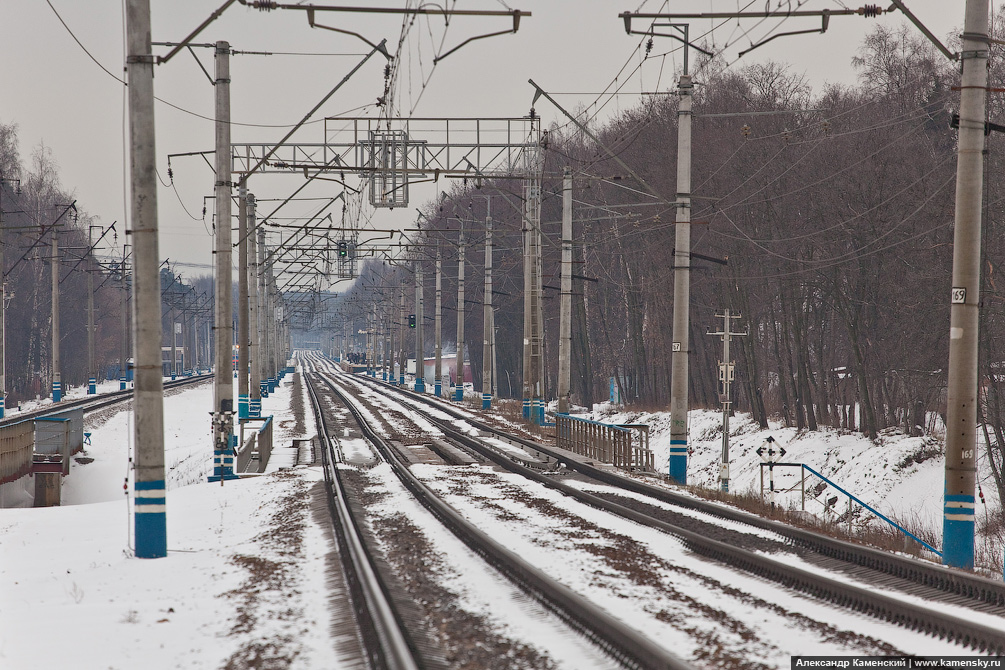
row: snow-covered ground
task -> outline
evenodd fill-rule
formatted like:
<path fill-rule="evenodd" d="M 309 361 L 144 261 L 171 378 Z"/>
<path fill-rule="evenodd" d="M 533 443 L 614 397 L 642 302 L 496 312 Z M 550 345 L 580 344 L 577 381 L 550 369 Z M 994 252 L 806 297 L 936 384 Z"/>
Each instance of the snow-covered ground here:
<path fill-rule="evenodd" d="M 795 430 L 772 420 L 765 431 L 748 415 L 738 413 L 730 419 L 730 492 L 761 494 L 761 459 L 755 451 L 770 437 L 786 451 L 783 461 L 806 464 L 867 504 L 924 538 L 936 539 L 942 536 L 943 494 L 945 477 L 942 441 L 932 436 L 911 437 L 895 430 L 884 431 L 875 443 L 859 434 L 822 427 L 817 432 Z M 713 489 L 719 488 L 719 467 L 722 450 L 722 415 L 718 411 L 694 410 L 689 413 L 690 456 L 688 463 L 688 484 Z M 658 470 L 667 473 L 670 433 L 670 412 L 647 413 L 629 412 L 606 405 L 598 405 L 588 417 L 614 424 L 640 423 L 650 425 L 650 444 Z M 976 512 L 979 530 L 986 519 L 1001 518 L 1002 508 L 982 443 L 978 463 L 978 476 L 983 499 L 978 496 Z M 847 510 L 847 497 L 831 487 L 812 489 L 823 482 L 807 473 L 806 511 L 819 516 L 826 516 L 825 503 L 837 495 L 838 499 L 832 508 L 842 515 Z M 800 468 L 774 468 L 779 504 L 796 509 L 801 508 Z M 979 536 L 977 554 L 1000 570 L 1003 564 L 1003 538 Z M 870 518 L 880 524 L 872 515 L 856 513 L 856 520 Z M 764 487 L 768 488 L 768 471 L 764 471 Z"/>
<path fill-rule="evenodd" d="M 212 404 L 211 383 L 165 396 L 165 451 L 168 480 L 168 556 L 161 559 L 143 560 L 132 558 L 132 513 L 124 488 L 132 439 L 132 412 L 111 411 L 87 423 L 92 445 L 75 459 L 69 476 L 64 479 L 62 508 L 0 509 L 0 668 L 15 670 L 34 668 L 89 669 L 249 667 L 251 658 L 297 658 L 295 667 L 338 668 L 330 626 L 326 560 L 334 546 L 322 526 L 311 520 L 309 491 L 323 477 L 317 468 L 299 467 L 273 474 L 219 484 L 205 483 L 212 466 L 209 414 Z M 274 413 L 276 446 L 292 442 L 291 376 L 263 404 L 263 414 Z"/>
<path fill-rule="evenodd" d="M 252 659 L 276 659 L 293 668 L 344 668 L 332 623 L 330 535 L 310 514 L 312 490 L 322 478 L 318 468 L 299 467 L 222 485 L 205 483 L 212 466 L 209 414 L 213 388 L 208 384 L 169 394 L 165 399 L 165 450 L 168 473 L 168 557 L 154 560 L 134 559 L 131 553 L 132 514 L 126 488 L 132 429 L 130 411 L 108 411 L 88 421 L 91 445 L 73 461 L 71 474 L 64 480 L 62 508 L 0 510 L 0 669 L 26 668 L 234 668 L 251 666 Z M 806 434 L 774 425 L 767 432 L 740 415 L 731 420 L 732 491 L 759 489 L 758 448 L 769 434 L 787 450 L 786 461 L 806 463 L 879 509 L 902 520 L 928 524 L 940 535 L 942 459 L 920 458 L 938 446 L 924 439 L 888 434 L 875 444 L 857 435 L 826 430 Z M 716 488 L 721 440 L 719 413 L 696 411 L 690 415 L 693 453 L 689 465 L 690 483 Z M 288 376 L 278 391 L 263 401 L 263 413 L 275 415 L 275 442 L 278 447 L 314 433 L 309 410 L 305 425 L 297 427 L 291 408 L 292 385 Z M 669 439 L 667 414 L 609 413 L 597 418 L 615 423 L 649 423 L 657 462 L 665 465 Z M 984 469 L 980 472 L 990 515 L 1001 509 Z M 778 486 L 792 485 L 795 474 L 779 476 Z M 798 506 L 798 492 L 789 501 Z"/>

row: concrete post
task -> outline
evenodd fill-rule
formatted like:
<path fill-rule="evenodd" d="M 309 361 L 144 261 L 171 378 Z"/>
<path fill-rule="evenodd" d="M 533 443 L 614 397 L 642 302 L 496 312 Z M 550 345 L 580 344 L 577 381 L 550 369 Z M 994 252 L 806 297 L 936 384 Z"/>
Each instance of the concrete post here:
<path fill-rule="evenodd" d="M 573 186 L 571 168 L 565 167 L 563 173 L 563 200 L 561 278 L 561 288 L 558 378 L 557 382 L 558 410 L 559 414 L 567 414 L 570 410 L 571 382 L 571 309 L 572 287 L 572 236 L 573 232 L 572 191 Z"/>
<path fill-rule="evenodd" d="M 216 122 L 215 167 L 216 171 L 215 194 L 216 219 L 215 334 L 216 338 L 215 355 L 213 434 L 214 471 L 209 481 L 222 481 L 238 477 L 233 471 L 234 457 L 233 431 L 234 395 L 232 367 L 234 335 L 233 330 L 232 268 L 232 200 L 231 163 L 229 42 L 217 41 L 215 53 L 215 98 Z"/>
<path fill-rule="evenodd" d="M 134 301 L 135 375 L 134 397 L 135 491 L 135 553 L 138 558 L 166 557 L 166 503 L 164 455 L 161 300 L 160 293 L 154 115 L 153 76 L 149 0 L 126 0 L 128 105 L 129 122 L 131 183 L 131 228 L 134 262 L 133 287 L 137 297 Z"/>
<path fill-rule="evenodd" d="M 176 379 L 177 371 L 177 345 L 178 323 L 178 311 L 173 303 L 169 310 L 169 314 L 171 333 L 171 353 L 170 378 L 172 381 Z M 172 302 L 177 298 L 171 298 Z"/>
<path fill-rule="evenodd" d="M 441 397 L 442 387 L 442 258 L 440 248 L 437 244 L 435 268 L 435 296 L 434 327 L 434 393 L 435 397 Z"/>
<path fill-rule="evenodd" d="M 967 0 L 961 57 L 962 67 L 952 282 L 950 314 L 950 337 L 947 400 L 943 559 L 946 565 L 972 570 L 974 563 L 974 523 L 977 450 L 978 348 L 980 293 L 982 168 L 986 106 L 989 6 L 988 0 Z"/>
<path fill-rule="evenodd" d="M 267 369 L 270 344 L 267 302 L 268 296 L 266 257 L 265 229 L 258 229 L 257 238 L 258 275 L 257 279 L 258 291 L 258 303 L 259 309 L 258 318 L 260 330 L 260 340 L 261 344 L 258 370 L 259 376 L 255 383 L 259 384 L 261 397 L 268 397 Z"/>
<path fill-rule="evenodd" d="M 458 262 L 458 286 L 456 331 L 457 347 L 455 362 L 456 387 L 454 400 L 458 402 L 463 401 L 464 376 L 465 320 L 465 242 L 463 228 L 459 235 Z"/>
<path fill-rule="evenodd" d="M 423 277 L 421 261 L 416 261 L 415 266 L 416 289 L 415 310 L 416 308 L 415 349 L 416 354 L 415 369 L 415 383 L 414 390 L 421 393 L 425 391 L 424 376 L 424 351 L 423 328 Z"/>
<path fill-rule="evenodd" d="M 395 361 L 397 357 L 395 347 L 396 342 L 400 334 L 399 330 L 400 324 L 396 322 L 394 316 L 396 287 L 392 286 L 389 288 L 390 296 L 387 306 L 388 332 L 388 375 L 385 380 L 390 382 L 392 386 L 397 385 L 397 378 L 395 375 Z"/>
<path fill-rule="evenodd" d="M 248 208 L 246 187 L 242 183 L 239 187 L 238 202 L 239 236 L 238 247 L 238 275 L 239 293 L 237 310 L 238 318 L 238 421 L 247 420 L 250 416 L 249 362 L 249 353 L 248 349 L 250 340 L 247 236 L 248 232 Z"/>
<path fill-rule="evenodd" d="M 402 277 L 400 289 L 400 303 L 399 324 L 401 335 L 399 339 L 399 386 L 405 388 L 406 367 L 407 363 L 406 344 L 406 290 L 405 277 Z"/>
<path fill-rule="evenodd" d="M 2 194 L 3 179 L 0 178 L 0 419 L 4 418 L 5 414 L 6 384 L 6 310 L 7 304 L 5 272 L 5 247 L 3 239 Z"/>
<path fill-rule="evenodd" d="M 249 333 L 248 349 L 249 363 L 249 416 L 256 418 L 261 417 L 261 390 L 260 386 L 261 372 L 261 333 L 258 282 L 259 264 L 257 246 L 256 223 L 256 200 L 253 194 L 247 193 L 248 227 L 247 240 L 248 274 L 248 311 Z"/>
<path fill-rule="evenodd" d="M 51 296 L 52 310 L 51 314 L 52 332 L 52 399 L 54 403 L 61 401 L 62 392 L 60 372 L 61 365 L 60 358 L 60 325 L 59 316 L 60 312 L 59 299 L 59 256 L 57 226 L 53 226 L 52 230 L 51 261 Z"/>
<path fill-rule="evenodd" d="M 94 288 L 93 269 L 89 260 L 86 267 L 87 279 L 88 303 L 87 309 L 88 319 L 87 329 L 88 339 L 88 383 L 87 394 L 92 395 L 96 394 L 96 379 L 97 375 L 95 357 L 95 325 L 94 302 Z"/>
<path fill-rule="evenodd" d="M 543 422 L 543 325 L 541 260 L 540 256 L 541 242 L 540 220 L 541 204 L 541 158 L 539 149 L 528 152 L 528 176 L 525 180 L 525 207 L 524 226 L 526 230 L 525 292 L 525 409 L 524 414 L 534 425 Z"/>
<path fill-rule="evenodd" d="M 533 396 L 533 377 L 531 365 L 532 356 L 531 352 L 533 300 L 532 295 L 532 278 L 531 274 L 532 262 L 532 253 L 531 246 L 532 232 L 528 221 L 526 217 L 522 224 L 523 234 L 523 343 L 522 378 L 522 417 L 529 421 L 531 417 L 531 400 Z M 529 197 L 525 202 L 525 209 L 529 204 Z"/>
<path fill-rule="evenodd" d="M 485 241 L 483 307 L 483 337 L 482 368 L 482 409 L 490 409 L 493 393 L 493 348 L 493 344 L 492 281 L 492 263 L 493 259 L 492 240 L 492 220 L 490 214 L 486 216 L 486 236 Z"/>
<path fill-rule="evenodd" d="M 128 345 L 130 336 L 128 328 L 128 296 L 125 278 L 126 278 L 126 257 L 125 250 L 123 250 L 123 260 L 120 269 L 120 306 L 121 328 L 120 357 L 120 373 L 119 377 L 120 385 L 120 390 L 125 390 L 127 386 L 128 376 Z"/>
<path fill-rule="evenodd" d="M 685 74 L 679 80 L 677 187 L 677 205 L 674 261 L 674 294 L 671 362 L 671 417 L 669 459 L 668 468 L 671 482 L 682 485 L 687 484 L 688 434 L 688 378 L 690 263 L 690 231 L 691 143 L 692 99 L 693 85 L 690 76 Z"/>

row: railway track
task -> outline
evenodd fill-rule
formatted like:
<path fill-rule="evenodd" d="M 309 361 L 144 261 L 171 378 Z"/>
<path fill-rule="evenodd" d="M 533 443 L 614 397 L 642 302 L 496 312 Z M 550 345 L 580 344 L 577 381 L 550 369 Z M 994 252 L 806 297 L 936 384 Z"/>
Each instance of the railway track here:
<path fill-rule="evenodd" d="M 396 449 L 370 425 L 371 419 L 336 382 L 323 374 L 307 374 L 313 398 L 319 397 L 319 387 L 339 399 L 352 416 L 360 430 L 383 461 L 388 463 L 403 486 L 462 542 L 525 593 L 563 620 L 567 625 L 592 642 L 623 667 L 681 669 L 691 667 L 652 641 L 546 574 L 491 538 L 442 501 L 436 493 L 410 472 L 409 468 Z M 338 501 L 346 496 L 340 481 L 340 469 L 331 465 L 342 458 L 336 443 L 326 437 L 328 443 L 324 450 L 330 460 L 325 466 L 326 479 L 331 478 L 333 517 L 340 532 L 354 525 L 347 505 L 344 510 L 338 508 Z M 430 662 L 421 654 L 421 647 L 406 631 L 401 634 L 405 647 L 413 653 L 412 662 L 416 665 L 389 665 L 383 667 L 429 667 L 438 663 L 435 658 Z M 316 403 L 323 435 L 330 435 L 334 432 Z M 354 602 L 367 603 L 370 599 L 363 593 L 357 599 L 354 591 Z M 366 627 L 373 614 L 363 613 L 360 617 Z M 342 546 L 352 546 L 356 541 L 339 539 Z M 393 612 L 396 606 L 389 601 L 384 608 Z M 406 627 L 401 617 L 394 616 L 400 627 Z M 371 633 L 370 638 L 380 643 L 380 636 Z M 372 566 L 377 561 L 371 556 L 367 561 Z M 385 585 L 382 589 L 385 593 L 393 589 Z M 350 582 L 363 582 L 355 577 Z M 392 625 L 389 617 L 386 626 Z"/>
<path fill-rule="evenodd" d="M 128 389 L 70 400 L 65 400 L 58 403 L 44 406 L 39 409 L 7 416 L 0 421 L 0 427 L 26 420 L 41 418 L 50 416 L 74 409 L 83 409 L 87 412 L 95 411 L 109 407 L 119 403 L 126 402 L 133 399 L 133 389 Z M 169 390 L 197 384 L 212 379 L 214 375 L 208 374 L 179 379 L 164 382 L 164 389 Z"/>
<path fill-rule="evenodd" d="M 589 505 L 680 538 L 691 551 L 805 594 L 986 653 L 1005 654 L 1005 587 L 998 582 L 830 538 L 689 497 L 615 473 L 533 441 L 501 431 L 448 404 L 369 379 L 354 377 L 357 383 L 397 394 L 412 408 L 425 407 L 436 411 L 423 413 L 423 418 L 431 423 L 453 443 L 522 476 L 530 478 Z M 519 458 L 486 445 L 484 438 L 473 437 L 459 422 L 557 463 L 591 480 L 593 484 L 573 486 L 518 462 Z M 784 551 L 782 561 L 764 553 Z"/>

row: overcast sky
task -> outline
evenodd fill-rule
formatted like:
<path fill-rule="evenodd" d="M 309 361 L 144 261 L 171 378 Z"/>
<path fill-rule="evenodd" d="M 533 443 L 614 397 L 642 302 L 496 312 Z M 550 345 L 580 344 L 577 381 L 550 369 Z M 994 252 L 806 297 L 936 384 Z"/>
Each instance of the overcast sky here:
<path fill-rule="evenodd" d="M 510 17 L 456 18 L 445 32 L 442 19 L 417 19 L 399 51 L 402 17 L 328 12 L 317 20 L 359 33 L 374 43 L 386 38 L 392 53 L 400 53 L 401 73 L 394 101 L 397 116 L 518 117 L 527 115 L 533 95 L 531 77 L 568 109 L 595 109 L 599 94 L 616 80 L 623 96 L 599 98 L 601 119 L 636 104 L 641 93 L 673 87 L 682 54 L 668 39 L 657 39 L 651 58 L 642 63 L 641 37 L 627 35 L 618 14 L 624 11 L 730 11 L 746 5 L 735 0 L 650 0 L 457 0 L 456 9 L 519 10 L 533 13 L 520 22 L 519 32 L 472 42 L 432 67 L 432 58 L 473 36 L 512 28 Z M 0 0 L 0 122 L 18 124 L 23 162 L 30 167 L 31 154 L 41 142 L 52 150 L 64 187 L 75 192 L 79 206 L 105 223 L 125 220 L 124 169 L 124 88 L 112 75 L 124 78 L 122 3 L 109 0 Z M 234 143 L 279 141 L 370 49 L 358 38 L 309 27 L 305 11 L 261 12 L 235 4 L 194 40 L 200 44 L 226 40 L 238 51 L 269 51 L 276 56 L 234 55 L 231 60 L 232 120 Z M 849 61 L 865 33 L 879 22 L 894 28 L 906 20 L 897 12 L 876 19 L 834 17 L 827 33 L 779 38 L 737 61 L 737 52 L 773 32 L 818 28 L 819 18 L 764 21 L 722 22 L 707 38 L 734 67 L 769 58 L 790 64 L 794 72 L 804 72 L 817 91 L 827 82 L 855 83 L 857 77 Z M 190 54 L 184 51 L 155 71 L 156 114 L 158 169 L 167 182 L 168 155 L 213 149 L 213 87 Z M 201 158 L 173 158 L 174 185 L 159 188 L 160 251 L 187 277 L 210 272 L 212 200 L 203 220 L 203 199 L 213 192 L 213 174 Z M 375 116 L 384 85 L 384 58 L 373 58 L 315 115 Z M 223 0 L 151 0 L 153 41 L 180 41 L 206 18 Z M 962 28 L 965 0 L 906 0 L 907 6 L 942 39 Z M 409 208 L 374 213 L 372 225 L 385 228 L 412 224 L 416 208 L 449 184 L 413 186 Z M 304 182 L 302 176 L 263 176 L 252 179 L 251 188 L 268 214 L 270 198 L 284 198 Z M 310 216 L 320 203 L 314 200 L 295 203 L 282 211 L 286 217 Z M 294 137 L 301 142 L 322 142 L 322 123 L 312 123 Z M 801 9 L 859 7 L 844 0 L 807 0 Z M 536 104 L 545 126 L 564 117 L 543 99 Z M 327 182 L 304 192 L 313 197 L 333 197 L 339 189 Z M 691 38 L 709 32 L 711 21 L 692 21 Z M 196 48 L 196 54 L 212 74 L 212 49 Z M 405 3 L 370 0 L 368 6 L 400 7 Z M 764 10 L 764 2 L 752 2 L 750 10 Z M 94 59 L 75 42 L 70 30 Z"/>

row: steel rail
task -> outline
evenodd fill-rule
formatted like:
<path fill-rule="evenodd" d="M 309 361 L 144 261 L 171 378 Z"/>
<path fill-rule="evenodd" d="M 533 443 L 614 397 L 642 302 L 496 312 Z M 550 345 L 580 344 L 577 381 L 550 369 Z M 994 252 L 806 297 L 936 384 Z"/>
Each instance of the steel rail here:
<path fill-rule="evenodd" d="M 30 411 L 7 416 L 0 421 L 0 426 L 8 425 L 27 420 L 42 418 L 63 413 L 70 410 L 83 409 L 87 412 L 93 411 L 131 400 L 133 396 L 133 389 L 127 389 L 71 400 L 66 400 Z M 164 389 L 168 390 L 189 385 L 193 385 L 213 378 L 212 374 L 184 378 L 164 383 Z"/>
<path fill-rule="evenodd" d="M 367 439 L 379 449 L 403 484 L 418 498 L 420 502 L 454 533 L 458 538 L 519 587 L 626 667 L 644 669 L 685 670 L 693 667 L 679 659 L 640 633 L 549 576 L 475 527 L 451 507 L 434 494 L 423 482 L 413 475 L 389 445 L 373 430 L 354 401 L 349 399 L 346 392 L 321 373 L 317 376 L 340 398 L 353 415 Z"/>
<path fill-rule="evenodd" d="M 654 486 L 569 458 L 558 450 L 520 436 L 511 434 L 473 418 L 471 414 L 458 412 L 453 406 L 407 391 L 408 395 L 458 419 L 462 419 L 480 430 L 492 433 L 558 460 L 567 467 L 604 483 L 654 498 L 663 502 L 776 533 L 790 540 L 795 544 L 827 557 L 874 570 L 991 606 L 1005 607 L 1005 583 L 928 562 L 894 554 L 871 547 L 841 540 L 721 505 L 680 494 L 665 488 Z M 381 388 L 391 388 L 401 393 L 401 388 L 381 383 Z"/>
<path fill-rule="evenodd" d="M 333 445 L 325 416 L 313 385 L 304 374 L 319 431 L 317 439 L 322 440 L 322 463 L 330 515 L 338 543 L 343 570 L 350 592 L 358 626 L 365 645 L 371 655 L 369 659 L 370 666 L 388 670 L 416 670 L 423 666 L 415 659 L 417 655 L 407 636 L 404 626 L 389 597 L 371 556 L 360 536 L 360 530 L 351 512 L 338 468 L 335 445 Z"/>
<path fill-rule="evenodd" d="M 934 609 L 920 606 L 861 587 L 843 583 L 832 578 L 782 563 L 757 553 L 735 547 L 654 518 L 648 515 L 569 486 L 524 466 L 457 429 L 451 422 L 426 415 L 425 417 L 456 442 L 479 453 L 502 467 L 562 492 L 584 503 L 673 535 L 681 539 L 692 551 L 830 602 L 935 636 L 947 638 L 961 644 L 990 653 L 1005 654 L 1005 631 L 962 619 Z M 648 495 L 672 504 L 686 499 L 688 508 L 712 513 L 749 525 L 752 520 L 767 521 L 751 515 L 723 515 L 719 507 L 677 495 L 670 497 L 652 494 L 668 492 L 581 463 L 535 442 L 514 436 L 465 416 L 440 403 L 407 391 L 408 396 L 477 427 L 557 459 L 568 467 L 605 483 Z M 778 533 L 780 529 L 797 530 L 776 522 L 769 525 L 752 524 Z M 819 536 L 844 546 L 847 553 L 868 548 Z M 401 389 L 366 379 L 366 383 L 404 393 Z M 908 561 L 911 568 L 925 568 L 914 565 L 915 561 Z M 869 549 L 884 558 L 884 552 Z M 862 566 L 862 561 L 851 561 Z M 985 580 L 998 587 L 1002 585 Z"/>

